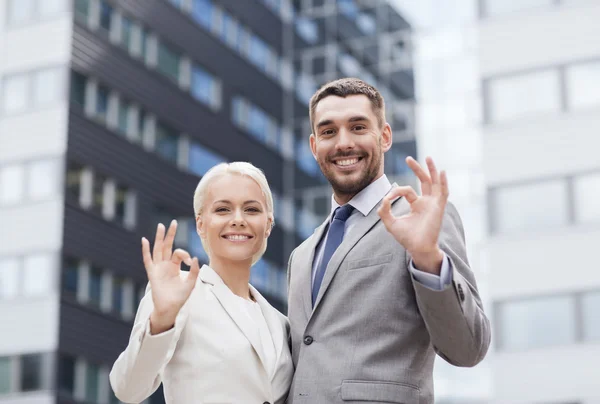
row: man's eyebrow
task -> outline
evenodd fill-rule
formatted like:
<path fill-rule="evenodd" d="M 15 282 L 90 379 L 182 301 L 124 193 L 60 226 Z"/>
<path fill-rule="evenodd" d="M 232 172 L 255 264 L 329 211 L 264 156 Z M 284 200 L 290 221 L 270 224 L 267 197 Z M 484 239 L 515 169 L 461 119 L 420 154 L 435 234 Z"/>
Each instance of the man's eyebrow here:
<path fill-rule="evenodd" d="M 316 127 L 318 128 L 332 124 L 334 122 L 331 120 L 323 120 L 318 123 Z"/>
<path fill-rule="evenodd" d="M 354 116 L 350 118 L 349 118 L 348 122 L 366 121 L 370 120 L 367 118 L 369 117 L 363 116 L 357 115 L 359 116 Z"/>

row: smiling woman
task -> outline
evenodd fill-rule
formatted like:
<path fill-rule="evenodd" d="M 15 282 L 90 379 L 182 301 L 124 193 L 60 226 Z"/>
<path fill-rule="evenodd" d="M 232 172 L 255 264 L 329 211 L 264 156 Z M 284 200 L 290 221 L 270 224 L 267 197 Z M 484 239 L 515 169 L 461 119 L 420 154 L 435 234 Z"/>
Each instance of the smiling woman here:
<path fill-rule="evenodd" d="M 293 370 L 288 340 L 289 325 L 286 317 L 273 308 L 249 282 L 251 268 L 264 253 L 273 224 L 273 199 L 265 175 L 249 162 L 221 163 L 210 169 L 201 179 L 194 194 L 194 208 L 197 232 L 209 259 L 209 264 L 199 268 L 198 260 L 182 249 L 172 250 L 178 224 L 174 220 L 167 230 L 159 223 L 152 254 L 148 240 L 142 239 L 143 258 L 149 281 L 149 287 L 139 306 L 128 347 L 118 358 L 110 374 L 111 384 L 117 398 L 125 402 L 142 402 L 163 383 L 167 403 L 196 402 L 258 402 L 283 403 L 287 397 Z M 190 266 L 189 272 L 179 270 L 182 262 Z M 232 386 L 228 380 L 245 381 Z"/>

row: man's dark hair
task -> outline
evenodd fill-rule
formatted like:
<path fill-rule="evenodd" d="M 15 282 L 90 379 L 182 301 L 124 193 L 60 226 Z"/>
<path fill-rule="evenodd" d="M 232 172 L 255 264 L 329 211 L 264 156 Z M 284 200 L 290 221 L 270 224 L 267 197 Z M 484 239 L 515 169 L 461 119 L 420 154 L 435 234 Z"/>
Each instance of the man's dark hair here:
<path fill-rule="evenodd" d="M 383 127 L 385 120 L 385 108 L 384 99 L 376 88 L 357 78 L 343 78 L 326 83 L 317 90 L 310 100 L 309 116 L 312 130 L 314 131 L 314 115 L 317 104 L 326 97 L 331 96 L 338 96 L 344 98 L 351 95 L 365 95 L 370 101 L 373 111 L 377 117 L 379 127 Z"/>

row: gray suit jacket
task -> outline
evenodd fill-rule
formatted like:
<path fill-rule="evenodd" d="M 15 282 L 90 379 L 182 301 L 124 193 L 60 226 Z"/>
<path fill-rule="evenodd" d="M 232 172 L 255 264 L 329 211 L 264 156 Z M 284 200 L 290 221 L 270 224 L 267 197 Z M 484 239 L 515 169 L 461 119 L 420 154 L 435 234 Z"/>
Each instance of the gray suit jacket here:
<path fill-rule="evenodd" d="M 349 232 L 330 260 L 313 310 L 311 306 L 311 270 L 316 247 L 326 228 L 325 222 L 303 243 L 294 250 L 288 264 L 289 297 L 288 312 L 291 329 L 292 356 L 295 367 L 295 373 L 288 399 L 288 404 L 376 403 L 430 404 L 434 402 L 432 371 L 436 352 L 448 362 L 457 366 L 474 366 L 484 358 L 490 342 L 490 324 L 483 311 L 474 276 L 468 264 L 461 220 L 454 206 L 448 203 L 438 244 L 450 259 L 453 281 L 444 291 L 432 291 L 414 280 L 409 271 L 410 256 L 385 228 L 376 212 L 380 203 Z M 409 211 L 409 204 L 402 198 L 394 202 L 392 209 L 396 217 Z"/>

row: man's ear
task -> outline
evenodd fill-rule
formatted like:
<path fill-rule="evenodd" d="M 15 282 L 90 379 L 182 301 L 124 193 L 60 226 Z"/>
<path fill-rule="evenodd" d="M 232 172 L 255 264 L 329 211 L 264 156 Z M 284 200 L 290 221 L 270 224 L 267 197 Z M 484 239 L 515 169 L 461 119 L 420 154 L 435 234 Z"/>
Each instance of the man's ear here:
<path fill-rule="evenodd" d="M 391 127 L 387 121 L 385 125 L 382 132 L 381 145 L 383 152 L 386 152 L 391 148 L 392 144 L 393 136 Z"/>
<path fill-rule="evenodd" d="M 314 134 L 312 132 L 309 138 L 310 148 L 313 156 L 317 161 L 316 148 L 316 138 Z"/>

